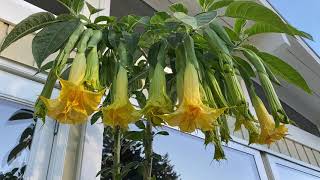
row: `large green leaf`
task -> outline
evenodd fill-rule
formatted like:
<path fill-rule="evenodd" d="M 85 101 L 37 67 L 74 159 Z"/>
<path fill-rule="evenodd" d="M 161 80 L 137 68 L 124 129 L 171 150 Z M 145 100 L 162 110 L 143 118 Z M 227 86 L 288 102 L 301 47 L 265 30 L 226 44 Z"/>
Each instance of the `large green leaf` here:
<path fill-rule="evenodd" d="M 198 0 L 198 2 L 201 7 L 203 11 L 204 12 L 208 11 L 209 7 L 214 3 L 214 0 Z"/>
<path fill-rule="evenodd" d="M 210 5 L 209 10 L 214 10 L 225 7 L 232 3 L 233 2 L 235 1 L 233 0 L 222 0 L 215 2 Z"/>
<path fill-rule="evenodd" d="M 58 2 L 64 6 L 66 8 L 73 14 L 77 14 L 76 15 L 80 13 L 84 6 L 84 0 L 57 0 L 57 2 Z"/>
<path fill-rule="evenodd" d="M 152 16 L 150 20 L 150 24 L 164 24 L 166 20 L 170 18 L 171 16 L 166 12 L 156 12 L 158 13 L 154 13 L 156 14 Z"/>
<path fill-rule="evenodd" d="M 257 22 L 259 23 L 256 23 L 249 28 L 243 32 L 249 36 L 252 36 L 257 34 L 266 33 L 285 33 L 291 35 L 296 35 L 313 40 L 312 36 L 309 34 L 302 31 L 300 31 L 293 27 L 287 24 L 287 28 L 285 29 L 278 28 L 278 27 L 271 24 L 261 23 Z"/>
<path fill-rule="evenodd" d="M 33 55 L 38 67 L 41 67 L 42 62 L 51 54 L 57 51 L 66 41 L 74 31 L 79 25 L 81 22 L 78 20 L 74 20 L 70 21 L 65 21 L 52 24 L 42 29 L 34 38 L 32 44 L 32 51 Z"/>
<path fill-rule="evenodd" d="M 198 27 L 196 18 L 191 16 L 188 16 L 187 14 L 180 12 L 176 12 L 172 15 L 176 18 L 182 22 L 190 26 L 194 29 L 196 29 Z"/>
<path fill-rule="evenodd" d="M 83 8 L 84 6 L 84 0 L 73 0 L 71 3 L 71 8 L 76 12 L 74 13 L 79 14 Z"/>
<path fill-rule="evenodd" d="M 48 12 L 40 12 L 32 15 L 28 17 L 15 26 L 5 39 L 0 49 L 0 52 L 4 50 L 6 48 L 11 44 L 21 38 L 28 34 L 40 29 L 48 25 L 56 22 L 61 20 L 55 19 L 55 18 L 53 14 Z"/>
<path fill-rule="evenodd" d="M 312 91 L 304 79 L 295 69 L 285 62 L 279 58 L 275 56 L 265 52 L 261 52 L 257 54 L 262 58 L 262 59 L 268 66 L 273 73 L 282 78 L 288 82 L 293 84 L 310 94 L 312 93 Z"/>
<path fill-rule="evenodd" d="M 91 15 L 99 12 L 103 10 L 104 9 L 98 9 L 94 7 L 94 6 L 87 2 L 86 3 L 86 4 Z"/>
<path fill-rule="evenodd" d="M 197 26 L 199 27 L 204 26 L 211 23 L 216 17 L 217 16 L 217 12 L 215 11 L 209 11 L 211 12 L 207 12 L 201 13 L 195 16 L 197 22 Z"/>
<path fill-rule="evenodd" d="M 188 14 L 188 9 L 181 3 L 176 3 L 172 4 L 169 8 L 172 12 L 182 12 L 186 14 Z"/>
<path fill-rule="evenodd" d="M 225 14 L 225 16 L 236 18 L 240 18 L 250 20 L 256 21 L 262 23 L 269 24 L 275 26 L 280 29 L 287 30 L 288 30 L 287 23 L 286 25 L 278 15 L 268 8 L 264 6 L 254 2 L 246 1 L 235 1 L 237 2 L 232 2 L 227 8 Z"/>

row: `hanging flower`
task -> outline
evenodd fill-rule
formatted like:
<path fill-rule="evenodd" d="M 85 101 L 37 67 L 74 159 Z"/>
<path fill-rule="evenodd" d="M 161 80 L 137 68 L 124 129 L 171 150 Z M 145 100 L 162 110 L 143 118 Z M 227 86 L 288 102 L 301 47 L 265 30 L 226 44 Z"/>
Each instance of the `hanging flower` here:
<path fill-rule="evenodd" d="M 99 104 L 103 94 L 103 91 L 97 92 L 93 92 L 86 90 L 82 82 L 85 75 L 86 61 L 84 53 L 77 53 L 71 68 L 69 76 L 68 81 L 60 79 L 61 86 L 61 90 L 58 99 L 48 99 L 44 97 L 39 97 L 44 103 L 47 109 L 47 115 L 61 123 L 72 124 L 76 124 L 85 122 L 92 113 L 97 110 L 97 107 Z"/>
<path fill-rule="evenodd" d="M 114 128 L 114 127 L 118 126 L 123 129 L 127 129 L 128 128 L 128 124 L 135 122 L 141 117 L 141 115 L 133 106 L 130 102 L 128 96 L 128 81 L 127 72 L 125 68 L 120 65 L 119 70 L 114 83 L 113 84 L 114 88 L 113 89 L 113 97 L 112 104 L 106 107 L 102 108 L 103 118 L 103 120 L 104 124 L 108 125 Z"/>
<path fill-rule="evenodd" d="M 186 65 L 184 74 L 183 87 L 183 92 L 182 99 L 178 108 L 176 111 L 170 114 L 163 115 L 159 116 L 164 119 L 169 125 L 173 126 L 177 126 L 184 132 L 192 132 L 198 129 L 205 131 L 211 130 L 214 126 L 216 119 L 223 113 L 226 108 L 217 109 L 208 107 L 202 103 L 201 98 L 200 91 L 200 87 L 198 75 L 194 65 L 189 62 Z"/>
<path fill-rule="evenodd" d="M 288 131 L 284 124 L 281 124 L 277 127 L 275 127 L 275 123 L 271 116 L 269 114 L 260 98 L 256 95 L 254 95 L 252 99 L 254 108 L 255 108 L 256 112 L 260 125 L 261 131 L 259 139 L 259 143 L 262 144 L 267 144 L 269 145 L 274 142 L 283 138 L 284 138 Z"/>
<path fill-rule="evenodd" d="M 159 116 L 160 115 L 166 114 L 171 112 L 173 108 L 172 103 L 166 92 L 166 82 L 164 69 L 160 63 L 158 63 L 155 68 L 151 82 L 148 101 L 147 101 L 146 105 L 143 109 L 142 112 L 147 118 L 147 119 L 151 120 L 154 125 L 162 125 L 160 124 L 164 122 L 163 121 Z"/>

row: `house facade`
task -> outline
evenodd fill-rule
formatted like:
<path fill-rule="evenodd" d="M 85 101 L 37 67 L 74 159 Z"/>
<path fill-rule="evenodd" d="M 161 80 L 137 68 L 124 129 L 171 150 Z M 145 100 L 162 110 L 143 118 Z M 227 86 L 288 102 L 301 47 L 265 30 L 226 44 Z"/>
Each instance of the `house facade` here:
<path fill-rule="evenodd" d="M 297 126 L 288 125 L 289 133 L 286 138 L 270 146 L 248 145 L 248 134 L 244 130 L 233 132 L 232 142 L 224 146 L 228 160 L 218 162 L 212 161 L 213 147 L 204 148 L 201 133 L 185 134 L 169 127 L 164 127 L 174 138 L 159 137 L 155 139 L 154 151 L 161 155 L 167 155 L 174 170 L 182 180 L 212 179 L 277 180 L 320 180 L 320 83 L 320 57 L 301 39 L 292 37 L 282 34 L 265 34 L 249 40 L 262 50 L 272 53 L 282 58 L 300 72 L 314 92 L 311 96 L 301 90 L 284 82 L 276 90 L 290 118 L 296 122 Z M 34 35 L 30 34 L 13 44 L 7 49 L 0 53 L 0 145 L 0 173 L 10 171 L 14 168 L 26 165 L 23 177 L 27 180 L 87 180 L 100 179 L 100 175 L 96 176 L 101 169 L 101 165 L 103 158 L 103 134 L 104 128 L 102 123 L 72 126 L 60 124 L 47 118 L 45 125 L 40 121 L 36 122 L 32 140 L 31 148 L 23 151 L 8 164 L 7 160 L 25 128 L 29 127 L 32 121 L 28 120 L 16 122 L 8 122 L 7 119 L 16 111 L 20 109 L 32 109 L 46 79 L 46 73 L 37 73 L 36 65 L 32 55 L 31 43 Z M 57 14 L 65 11 L 57 3 L 41 2 L 33 0 L 1 0 L 0 5 L 0 43 L 4 38 L 17 23 L 28 16 L 34 13 L 47 10 Z M 127 14 L 150 15 L 157 11 L 167 11 L 169 6 L 177 0 L 88 0 L 96 7 L 105 9 L 99 14 L 118 16 Z M 199 10 L 195 0 L 181 0 L 192 9 L 191 14 L 197 14 Z M 229 19 L 221 17 L 220 21 L 226 25 L 234 23 Z M 262 4 L 273 9 L 267 0 L 258 0 Z M 229 125 L 232 132 L 234 120 L 230 116 Z M 59 89 L 55 89 L 53 97 L 58 94 Z M 55 58 L 53 54 L 48 59 Z M 259 89 L 258 80 L 256 85 Z"/>

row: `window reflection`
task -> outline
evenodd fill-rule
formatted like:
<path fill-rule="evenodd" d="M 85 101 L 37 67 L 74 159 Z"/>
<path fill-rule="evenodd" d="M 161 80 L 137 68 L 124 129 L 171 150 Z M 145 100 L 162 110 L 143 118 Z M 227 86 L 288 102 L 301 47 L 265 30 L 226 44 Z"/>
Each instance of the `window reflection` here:
<path fill-rule="evenodd" d="M 29 153 L 29 149 L 31 145 L 32 137 L 35 125 L 33 121 L 29 119 L 23 119 L 9 120 L 10 117 L 16 112 L 21 109 L 25 110 L 23 115 L 18 117 L 24 117 L 28 118 L 32 116 L 32 112 L 21 105 L 4 100 L 0 100 L 0 161 L 0 179 L 22 179 L 26 164 Z"/>
<path fill-rule="evenodd" d="M 260 180 L 253 155 L 248 154 L 228 147 L 224 148 L 226 154 L 227 160 L 223 160 L 219 162 L 213 160 L 214 147 L 209 145 L 205 149 L 202 139 L 173 130 L 165 129 L 170 133 L 170 137 L 156 136 L 154 143 L 154 151 L 160 155 L 169 154 L 170 162 L 174 167 L 174 168 L 179 175 L 179 179 L 187 180 L 204 179 L 214 179 L 233 180 L 237 179 L 256 180 Z"/>
<path fill-rule="evenodd" d="M 316 176 L 303 171 L 297 170 L 299 169 L 290 168 L 290 167 L 279 164 L 277 164 L 278 172 L 279 172 L 280 180 L 314 180 L 320 180 L 320 176 Z"/>
<path fill-rule="evenodd" d="M 238 179 L 255 180 L 260 180 L 259 174 L 255 162 L 254 156 L 245 152 L 228 147 L 224 147 L 225 152 L 228 160 L 217 161 L 213 160 L 214 147 L 209 145 L 204 148 L 203 139 L 168 128 L 160 129 L 169 132 L 169 136 L 156 135 L 154 139 L 154 151 L 153 174 L 157 180 L 173 180 L 177 179 L 188 180 L 207 180 L 211 179 L 232 180 Z M 142 170 L 141 162 L 143 162 L 144 156 L 141 141 L 134 141 L 127 139 L 122 141 L 122 150 L 121 163 L 123 167 L 131 164 L 134 168 L 122 179 L 127 180 L 139 180 L 143 179 L 141 174 Z M 112 147 L 113 145 L 112 132 L 111 128 L 106 127 L 104 133 L 104 144 L 102 162 L 101 179 L 106 180 L 111 179 L 112 155 Z M 130 128 L 130 130 L 137 132 L 138 129 L 134 128 Z"/>

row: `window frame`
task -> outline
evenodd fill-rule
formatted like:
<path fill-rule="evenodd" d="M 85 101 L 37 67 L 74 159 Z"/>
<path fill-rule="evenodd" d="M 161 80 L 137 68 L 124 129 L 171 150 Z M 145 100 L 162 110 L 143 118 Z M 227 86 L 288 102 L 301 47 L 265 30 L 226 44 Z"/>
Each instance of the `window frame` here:
<path fill-rule="evenodd" d="M 310 165 L 296 160 L 278 157 L 274 155 L 269 154 L 265 154 L 265 158 L 267 163 L 268 163 L 268 167 L 270 172 L 269 174 L 271 179 L 274 180 L 281 180 L 280 177 L 279 173 L 280 173 L 277 167 L 277 165 L 281 165 L 292 169 L 316 176 L 320 178 L 320 168 L 315 166 Z"/>

